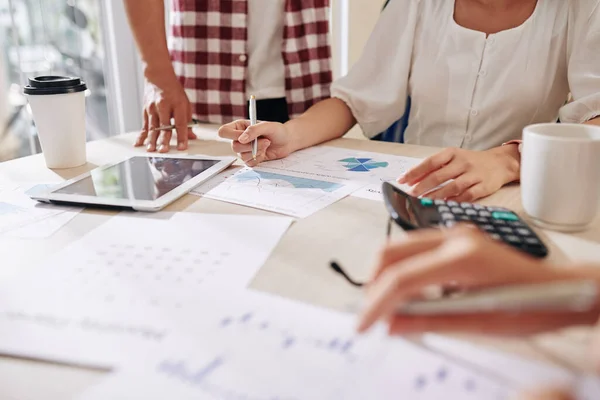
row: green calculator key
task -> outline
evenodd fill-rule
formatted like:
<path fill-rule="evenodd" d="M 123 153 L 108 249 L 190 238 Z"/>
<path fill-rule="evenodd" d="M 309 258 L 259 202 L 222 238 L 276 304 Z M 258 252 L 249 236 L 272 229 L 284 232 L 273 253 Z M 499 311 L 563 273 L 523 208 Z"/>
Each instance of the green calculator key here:
<path fill-rule="evenodd" d="M 432 199 L 426 198 L 421 198 L 421 204 L 426 207 L 434 206 L 433 205 L 434 203 Z"/>
<path fill-rule="evenodd" d="M 518 221 L 519 219 L 517 215 L 511 212 L 501 212 L 497 211 L 492 213 L 492 218 L 500 220 L 511 221 Z"/>

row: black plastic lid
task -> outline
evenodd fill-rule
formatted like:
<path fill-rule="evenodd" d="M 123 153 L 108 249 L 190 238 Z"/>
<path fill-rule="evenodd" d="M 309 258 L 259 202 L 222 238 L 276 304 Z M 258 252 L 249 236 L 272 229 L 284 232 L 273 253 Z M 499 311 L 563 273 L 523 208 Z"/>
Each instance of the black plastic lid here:
<path fill-rule="evenodd" d="M 25 86 L 24 93 L 28 95 L 49 95 L 73 93 L 82 92 L 86 90 L 87 88 L 86 84 L 80 78 L 59 76 L 39 76 L 41 77 L 29 78 L 29 85 Z"/>

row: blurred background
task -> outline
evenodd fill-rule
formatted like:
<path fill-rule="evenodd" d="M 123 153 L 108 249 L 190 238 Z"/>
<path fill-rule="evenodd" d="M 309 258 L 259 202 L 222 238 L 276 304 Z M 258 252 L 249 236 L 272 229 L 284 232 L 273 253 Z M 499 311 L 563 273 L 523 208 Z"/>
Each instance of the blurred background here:
<path fill-rule="evenodd" d="M 52 74 L 69 75 L 81 77 L 86 81 L 89 91 L 86 101 L 86 132 L 88 140 L 95 140 L 138 129 L 141 125 L 141 111 L 143 84 L 140 64 L 121 0 L 0 0 L 0 162 L 40 152 L 36 132 L 22 87 L 29 77 Z M 380 12 L 384 0 L 333 0 L 331 17 L 334 66 L 335 77 L 344 74 L 359 56 Z"/>

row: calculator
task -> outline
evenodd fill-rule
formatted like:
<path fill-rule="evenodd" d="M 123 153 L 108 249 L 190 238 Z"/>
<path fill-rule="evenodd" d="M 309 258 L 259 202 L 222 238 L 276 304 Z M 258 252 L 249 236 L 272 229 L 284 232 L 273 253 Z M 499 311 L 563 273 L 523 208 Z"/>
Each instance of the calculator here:
<path fill-rule="evenodd" d="M 536 234 L 516 213 L 508 209 L 500 207 L 490 207 L 478 204 L 468 203 L 460 203 L 452 201 L 434 200 L 427 198 L 419 198 L 409 195 L 392 183 L 384 182 L 382 190 L 386 207 L 392 219 L 405 230 L 410 230 L 434 227 L 451 227 L 459 223 L 466 222 L 474 224 L 493 238 L 503 242 L 519 250 L 538 258 L 542 258 L 548 256 L 548 249 Z"/>

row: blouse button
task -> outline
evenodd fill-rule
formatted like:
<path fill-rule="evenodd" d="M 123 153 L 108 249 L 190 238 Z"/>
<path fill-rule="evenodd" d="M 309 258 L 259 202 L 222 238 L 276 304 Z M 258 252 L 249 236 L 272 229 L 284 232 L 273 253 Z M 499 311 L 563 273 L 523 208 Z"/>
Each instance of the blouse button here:
<path fill-rule="evenodd" d="M 476 116 L 478 115 L 478 111 L 473 109 L 474 110 L 470 110 L 472 111 L 470 112 L 472 116 Z"/>
<path fill-rule="evenodd" d="M 490 44 L 494 44 L 496 40 L 495 39 L 494 37 L 488 37 L 487 41 L 489 45 Z"/>
<path fill-rule="evenodd" d="M 488 74 L 487 73 L 485 70 L 481 70 L 479 73 L 479 76 L 484 77 Z"/>
<path fill-rule="evenodd" d="M 239 61 L 243 63 L 245 63 L 247 60 L 247 56 L 244 54 L 243 54 L 239 56 Z"/>

